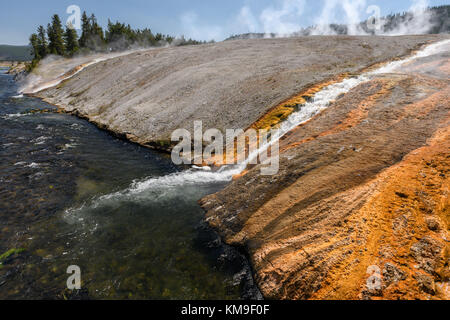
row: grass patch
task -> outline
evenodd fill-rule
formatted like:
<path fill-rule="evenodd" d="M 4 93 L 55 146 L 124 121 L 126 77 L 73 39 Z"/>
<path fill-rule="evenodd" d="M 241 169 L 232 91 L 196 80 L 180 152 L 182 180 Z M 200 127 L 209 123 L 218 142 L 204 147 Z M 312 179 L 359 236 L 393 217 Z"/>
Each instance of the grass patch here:
<path fill-rule="evenodd" d="M 3 262 L 13 255 L 17 255 L 25 251 L 25 249 L 21 248 L 13 248 L 15 249 L 11 249 L 1 255 L 0 256 L 0 268 L 4 267 L 3 266 Z"/>

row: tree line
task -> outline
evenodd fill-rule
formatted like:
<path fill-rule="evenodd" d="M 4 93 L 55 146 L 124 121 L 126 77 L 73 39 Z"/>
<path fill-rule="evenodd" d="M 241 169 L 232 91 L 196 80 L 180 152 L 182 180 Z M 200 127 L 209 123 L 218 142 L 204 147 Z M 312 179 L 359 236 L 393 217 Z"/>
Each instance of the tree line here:
<path fill-rule="evenodd" d="M 97 19 L 93 13 L 89 17 L 86 12 L 83 12 L 81 20 L 81 34 L 79 38 L 77 31 L 70 25 L 63 27 L 60 17 L 56 14 L 52 16 L 51 21 L 46 28 L 42 25 L 38 27 L 36 32 L 31 35 L 29 39 L 31 47 L 33 59 L 29 67 L 31 71 L 38 63 L 42 59 L 49 55 L 57 55 L 67 57 L 71 57 L 78 53 L 103 52 L 119 51 L 128 49 L 132 47 L 139 47 L 162 46 L 167 44 L 180 45 L 194 45 L 207 43 L 190 39 L 186 40 L 183 36 L 179 39 L 175 39 L 175 37 L 159 33 L 153 34 L 149 28 L 142 29 L 134 29 L 128 24 L 117 22 L 113 23 L 109 19 L 106 31 L 98 24 Z"/>

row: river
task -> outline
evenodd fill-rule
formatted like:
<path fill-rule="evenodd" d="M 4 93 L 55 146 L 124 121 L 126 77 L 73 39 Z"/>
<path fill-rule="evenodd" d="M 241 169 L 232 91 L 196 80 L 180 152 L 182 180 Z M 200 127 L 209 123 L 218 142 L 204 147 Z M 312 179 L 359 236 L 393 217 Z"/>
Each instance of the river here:
<path fill-rule="evenodd" d="M 5 68 L 0 70 L 0 196 L 0 255 L 12 249 L 21 249 L 0 264 L 0 299 L 231 299 L 260 297 L 253 285 L 246 259 L 234 250 L 223 245 L 214 233 L 204 227 L 202 221 L 204 213 L 197 203 L 199 199 L 224 187 L 228 182 L 214 179 L 196 183 L 178 183 L 170 177 L 178 177 L 183 169 L 173 165 L 168 156 L 116 138 L 83 120 L 67 114 L 57 113 L 54 107 L 36 98 L 18 95 L 18 86 Z M 82 290 L 69 291 L 66 287 L 67 269 L 71 264 L 81 268 Z"/>

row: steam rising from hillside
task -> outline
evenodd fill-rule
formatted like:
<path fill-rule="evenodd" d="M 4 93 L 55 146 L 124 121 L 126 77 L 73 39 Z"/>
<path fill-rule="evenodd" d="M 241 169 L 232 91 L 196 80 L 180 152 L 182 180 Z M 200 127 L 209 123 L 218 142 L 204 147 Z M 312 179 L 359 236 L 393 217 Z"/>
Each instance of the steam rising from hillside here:
<path fill-rule="evenodd" d="M 387 34 L 392 35 L 417 34 L 424 34 L 428 32 L 432 27 L 432 16 L 431 12 L 427 10 L 429 4 L 427 0 L 415 0 L 409 11 L 411 15 L 411 19 L 406 21 L 398 26 L 392 30 L 387 32 Z"/>
<path fill-rule="evenodd" d="M 316 26 L 312 28 L 311 35 L 332 35 L 336 34 L 336 31 L 332 29 L 330 25 L 336 22 L 336 11 L 341 7 L 345 13 L 346 18 L 345 25 L 347 25 L 347 34 L 354 35 L 366 34 L 359 24 L 363 20 L 359 14 L 366 8 L 366 0 L 326 0 L 326 1 L 320 16 L 316 20 Z"/>
<path fill-rule="evenodd" d="M 241 8 L 236 16 L 229 21 L 229 27 L 214 26 L 196 23 L 198 19 L 192 19 L 193 13 L 189 14 L 190 19 L 186 19 L 186 15 L 182 17 L 184 29 L 198 38 L 213 37 L 217 39 L 221 37 L 225 38 L 230 31 L 236 34 L 251 33 L 246 37 L 279 37 L 305 35 L 334 35 L 338 34 L 359 35 L 390 35 L 427 34 L 433 28 L 433 13 L 428 9 L 429 5 L 428 0 L 411 0 L 407 15 L 386 18 L 382 18 L 380 12 L 376 12 L 378 7 L 372 5 L 371 1 L 365 0 L 324 0 L 322 9 L 311 20 L 307 15 L 308 4 L 312 3 L 308 0 L 278 0 L 277 4 L 266 7 L 258 15 L 247 5 Z M 365 21 L 370 17 L 375 17 L 374 13 L 379 13 L 377 28 L 370 28 L 370 24 Z M 314 26 L 305 29 L 305 21 L 308 17 Z"/>
<path fill-rule="evenodd" d="M 301 29 L 301 26 L 297 23 L 301 21 L 295 18 L 304 14 L 304 8 L 306 4 L 304 0 L 285 0 L 280 8 L 269 7 L 263 10 L 260 16 L 260 20 L 263 26 L 264 31 L 266 34 L 274 32 L 275 33 L 283 36 L 291 34 Z"/>
<path fill-rule="evenodd" d="M 405 20 L 400 23 L 393 26 L 389 24 L 391 22 L 386 19 L 379 17 L 380 28 L 376 29 L 370 30 L 364 21 L 368 13 L 368 4 L 366 0 L 326 0 L 321 13 L 315 20 L 315 26 L 307 29 L 298 28 L 296 33 L 302 33 L 310 35 L 334 35 L 344 33 L 350 35 L 372 35 L 370 34 L 384 35 L 426 34 L 432 27 L 432 15 L 428 8 L 429 4 L 427 0 L 413 0 Z M 276 34 L 284 34 L 284 28 L 275 28 L 271 31 Z M 344 21 L 337 21 L 338 13 L 343 13 Z M 303 2 L 303 0 L 299 1 L 293 0 L 284 0 L 284 7 L 286 3 L 299 2 Z M 295 32 L 290 33 L 295 35 Z"/>

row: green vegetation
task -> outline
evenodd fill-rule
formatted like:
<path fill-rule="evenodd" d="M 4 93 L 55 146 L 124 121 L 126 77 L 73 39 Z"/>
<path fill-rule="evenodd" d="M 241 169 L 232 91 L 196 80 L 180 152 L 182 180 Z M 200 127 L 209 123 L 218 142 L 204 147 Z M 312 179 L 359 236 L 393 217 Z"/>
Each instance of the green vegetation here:
<path fill-rule="evenodd" d="M 0 256 L 0 268 L 2 267 L 4 262 L 10 257 L 14 255 L 17 255 L 25 251 L 25 249 L 21 248 L 19 249 L 11 249 L 1 255 Z"/>
<path fill-rule="evenodd" d="M 67 26 L 64 31 L 61 20 L 57 14 L 53 15 L 51 23 L 49 23 L 46 30 L 43 26 L 39 26 L 36 33 L 32 34 L 29 39 L 31 47 L 31 52 L 33 59 L 28 68 L 30 72 L 38 63 L 41 59 L 45 58 L 48 54 L 70 57 L 80 52 L 84 53 L 97 52 L 106 52 L 127 50 L 133 47 L 141 47 L 162 46 L 167 44 L 180 45 L 194 45 L 206 43 L 189 39 L 188 41 L 183 37 L 176 39 L 171 36 L 159 33 L 153 34 L 151 30 L 147 28 L 143 29 L 132 29 L 130 25 L 126 25 L 117 21 L 113 24 L 109 19 L 107 29 L 105 32 L 98 23 L 94 14 L 89 15 L 83 11 L 82 18 L 81 35 L 79 38 L 76 30 L 71 26 Z"/>
<path fill-rule="evenodd" d="M 55 14 L 52 18 L 52 23 L 48 25 L 47 29 L 47 33 L 49 41 L 48 48 L 48 52 L 51 54 L 65 56 L 66 52 L 65 44 L 63 38 L 63 33 L 64 33 L 61 21 L 58 15 Z M 73 53 L 69 52 L 67 53 L 70 55 Z"/>
<path fill-rule="evenodd" d="M 66 27 L 66 30 L 63 36 L 64 37 L 64 41 L 66 45 L 66 51 L 70 53 L 72 55 L 76 54 L 79 50 L 80 49 L 79 47 L 78 36 L 76 32 L 77 31 L 72 28 Z"/>
<path fill-rule="evenodd" d="M 103 49 L 105 45 L 105 41 L 103 29 L 98 25 L 97 20 L 93 13 L 88 19 L 86 12 L 83 12 L 82 19 L 82 32 L 81 36 L 79 40 L 80 45 L 82 48 L 86 48 L 93 51 L 97 51 Z"/>

